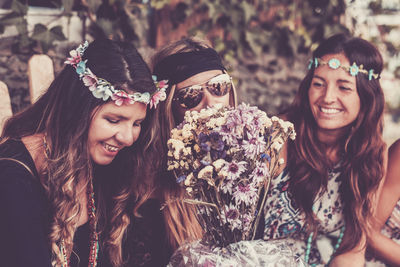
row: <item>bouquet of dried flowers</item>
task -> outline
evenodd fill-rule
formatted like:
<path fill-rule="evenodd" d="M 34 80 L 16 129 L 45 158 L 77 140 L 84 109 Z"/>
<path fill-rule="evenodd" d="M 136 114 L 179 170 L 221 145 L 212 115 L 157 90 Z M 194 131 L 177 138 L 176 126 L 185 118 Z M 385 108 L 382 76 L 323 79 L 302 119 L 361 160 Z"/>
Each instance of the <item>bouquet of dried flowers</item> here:
<path fill-rule="evenodd" d="M 168 142 L 168 170 L 173 171 L 179 184 L 186 188 L 188 197 L 185 201 L 197 206 L 199 220 L 206 231 L 203 240 L 204 244 L 222 247 L 244 240 L 254 240 L 256 231 L 266 201 L 270 180 L 278 174 L 279 166 L 283 164 L 283 159 L 279 157 L 280 151 L 287 139 L 296 139 L 293 124 L 275 117 L 269 118 L 266 113 L 253 106 L 241 103 L 237 108 L 216 106 L 199 111 L 187 111 L 183 122 L 171 132 L 171 137 Z"/>

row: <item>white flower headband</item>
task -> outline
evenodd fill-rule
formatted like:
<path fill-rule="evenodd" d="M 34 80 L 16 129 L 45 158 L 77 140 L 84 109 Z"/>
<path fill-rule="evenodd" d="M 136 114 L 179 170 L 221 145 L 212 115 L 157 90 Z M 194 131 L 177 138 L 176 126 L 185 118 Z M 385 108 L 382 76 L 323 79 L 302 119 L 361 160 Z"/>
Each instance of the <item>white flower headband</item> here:
<path fill-rule="evenodd" d="M 368 80 L 372 80 L 372 78 L 377 79 L 379 78 L 379 74 L 375 73 L 373 69 L 367 70 L 364 69 L 362 63 L 359 67 L 355 62 L 350 66 L 342 65 L 339 59 L 333 58 L 332 58 L 327 62 L 323 60 L 320 58 L 314 58 L 309 61 L 308 69 L 310 69 L 314 66 L 316 68 L 323 65 L 327 65 L 332 69 L 336 69 L 341 68 L 346 71 L 347 71 L 351 74 L 349 75 L 355 76 L 359 74 L 360 72 L 365 74 L 368 75 Z"/>
<path fill-rule="evenodd" d="M 130 94 L 123 90 L 115 89 L 113 85 L 105 79 L 97 77 L 86 65 L 87 60 L 81 60 L 84 52 L 88 46 L 88 42 L 86 40 L 85 43 L 80 45 L 74 50 L 70 50 L 70 57 L 63 63 L 71 65 L 74 67 L 79 77 L 92 93 L 94 97 L 101 98 L 106 102 L 110 97 L 114 101 L 116 105 L 120 106 L 124 103 L 132 104 L 136 102 L 140 102 L 146 104 L 150 104 L 150 108 L 155 108 L 160 101 L 164 101 L 166 98 L 166 88 L 168 87 L 167 80 L 158 81 L 156 76 L 152 77 L 158 90 L 151 95 L 148 91 L 143 93 L 137 92 Z"/>

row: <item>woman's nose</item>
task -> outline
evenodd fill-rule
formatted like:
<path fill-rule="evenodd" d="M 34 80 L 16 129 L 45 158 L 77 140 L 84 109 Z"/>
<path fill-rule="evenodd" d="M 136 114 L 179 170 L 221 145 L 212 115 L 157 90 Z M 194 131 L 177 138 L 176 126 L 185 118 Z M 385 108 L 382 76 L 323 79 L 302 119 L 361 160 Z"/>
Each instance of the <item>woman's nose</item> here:
<path fill-rule="evenodd" d="M 133 126 L 128 126 L 126 127 L 120 127 L 122 128 L 118 131 L 116 135 L 116 139 L 121 145 L 126 146 L 130 146 L 133 144 L 134 140 Z"/>
<path fill-rule="evenodd" d="M 335 101 L 336 97 L 336 88 L 335 88 L 332 86 L 328 86 L 324 92 L 323 98 L 324 102 L 329 103 L 331 103 Z"/>
<path fill-rule="evenodd" d="M 229 105 L 229 101 L 227 101 L 226 99 L 230 100 L 228 95 L 222 96 L 216 96 L 212 94 L 207 90 L 204 91 L 205 106 L 213 106 L 217 104 L 224 104 L 225 106 Z"/>

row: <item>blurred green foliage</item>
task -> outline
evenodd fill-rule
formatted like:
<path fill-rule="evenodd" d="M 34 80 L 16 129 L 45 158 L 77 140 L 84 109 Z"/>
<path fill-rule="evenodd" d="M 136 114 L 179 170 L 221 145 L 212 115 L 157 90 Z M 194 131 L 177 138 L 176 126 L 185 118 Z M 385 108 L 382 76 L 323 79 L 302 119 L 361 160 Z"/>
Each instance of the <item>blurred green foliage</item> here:
<path fill-rule="evenodd" d="M 345 0 L 308 0 L 304 1 L 296 0 L 272 0 L 266 1 L 244 0 L 214 0 L 210 1 L 192 0 L 182 0 L 181 4 L 176 4 L 174 12 L 175 16 L 171 16 L 172 23 L 185 23 L 186 19 L 203 13 L 204 19 L 195 27 L 190 30 L 190 34 L 204 36 L 217 27 L 223 30 L 222 36 L 212 37 L 215 48 L 224 55 L 225 59 L 229 61 L 238 57 L 255 56 L 265 52 L 291 58 L 298 53 L 307 53 L 312 46 L 331 34 L 348 30 L 339 23 L 340 16 L 345 12 Z M 152 7 L 161 8 L 168 4 L 166 0 L 152 1 Z"/>
<path fill-rule="evenodd" d="M 334 32 L 346 30 L 339 24 L 339 17 L 343 14 L 345 7 L 344 0 L 308 0 L 304 1 L 296 0 L 271 0 L 267 1 L 245 0 L 212 0 L 208 1 L 194 0 L 184 0 L 171 7 L 171 0 L 83 0 L 79 1 L 69 0 L 52 0 L 51 4 L 62 11 L 59 16 L 71 16 L 71 12 L 75 9 L 83 20 L 90 19 L 90 25 L 86 32 L 96 38 L 103 35 L 114 39 L 133 41 L 137 46 L 153 44 L 150 36 L 154 36 L 154 13 L 168 5 L 173 11 L 168 19 L 175 26 L 185 22 L 188 17 L 199 14 L 205 15 L 201 23 L 190 30 L 189 34 L 204 36 L 214 28 L 223 28 L 223 37 L 211 37 L 215 46 L 228 60 L 237 56 L 242 57 L 251 53 L 256 55 L 265 52 L 275 53 L 282 56 L 292 57 L 301 52 L 307 52 L 314 43 L 318 43 L 321 39 Z M 39 24 L 35 25 L 33 32 L 28 33 L 26 16 L 28 8 L 27 2 L 23 0 L 13 0 L 11 12 L 0 19 L 0 34 L 6 26 L 15 25 L 19 33 L 16 42 L 18 50 L 22 51 L 39 46 L 44 53 L 57 41 L 66 40 L 62 30 L 59 26 L 48 29 L 47 25 Z"/>
<path fill-rule="evenodd" d="M 30 53 L 35 47 L 39 47 L 42 52 L 46 53 L 50 47 L 54 44 L 55 41 L 67 40 L 62 31 L 62 27 L 58 26 L 50 28 L 40 23 L 35 25 L 32 33 L 28 32 L 27 14 L 28 10 L 28 5 L 26 1 L 18 0 L 13 0 L 11 6 L 11 12 L 0 18 L 0 33 L 3 33 L 6 26 L 15 26 L 17 30 L 18 34 L 15 38 L 14 45 L 14 52 L 21 53 Z M 64 5 L 68 8 L 71 8 L 71 4 L 74 0 L 61 0 L 60 5 Z M 64 8 L 65 12 L 60 15 L 66 15 L 68 10 Z"/>

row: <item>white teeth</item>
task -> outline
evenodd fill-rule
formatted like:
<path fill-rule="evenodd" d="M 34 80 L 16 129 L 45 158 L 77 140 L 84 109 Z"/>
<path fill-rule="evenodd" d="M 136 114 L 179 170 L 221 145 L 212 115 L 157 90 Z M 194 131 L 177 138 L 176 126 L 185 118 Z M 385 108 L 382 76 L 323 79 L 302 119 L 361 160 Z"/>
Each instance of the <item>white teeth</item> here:
<path fill-rule="evenodd" d="M 332 114 L 338 113 L 341 111 L 338 109 L 330 108 L 326 108 L 320 107 L 320 109 L 323 113 Z"/>
<path fill-rule="evenodd" d="M 104 146 L 107 150 L 111 152 L 115 152 L 119 150 L 119 148 L 117 147 L 106 144 L 104 144 Z"/>

